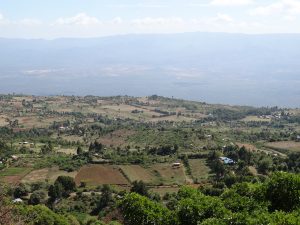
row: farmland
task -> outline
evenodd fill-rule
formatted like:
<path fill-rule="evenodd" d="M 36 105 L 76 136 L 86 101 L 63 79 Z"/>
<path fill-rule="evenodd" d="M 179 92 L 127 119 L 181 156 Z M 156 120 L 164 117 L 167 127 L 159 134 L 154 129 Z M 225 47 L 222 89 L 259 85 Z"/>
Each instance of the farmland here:
<path fill-rule="evenodd" d="M 197 182 L 206 181 L 209 177 L 211 175 L 211 171 L 209 167 L 208 167 L 205 159 L 190 159 L 189 162 L 192 171 L 192 175 L 193 179 L 197 181 Z"/>
<path fill-rule="evenodd" d="M 6 168 L 0 171 L 0 179 L 4 181 L 5 182 L 12 184 L 16 184 L 19 183 L 24 176 L 32 170 L 30 168 L 14 167 L 8 167 L 10 168 Z"/>
<path fill-rule="evenodd" d="M 149 168 L 153 171 L 158 178 L 157 182 L 163 184 L 168 185 L 172 185 L 177 184 L 182 185 L 187 183 L 187 177 L 186 175 L 183 167 L 175 168 L 173 168 L 171 164 L 161 163 L 163 164 L 155 164 Z"/>
<path fill-rule="evenodd" d="M 157 182 L 157 176 L 153 173 L 147 169 L 144 168 L 138 165 L 123 165 L 119 167 L 121 168 L 121 169 L 125 175 L 131 182 L 141 180 L 148 184 L 152 184 L 156 182 Z"/>
<path fill-rule="evenodd" d="M 276 150 L 281 150 L 295 152 L 300 152 L 300 142 L 288 141 L 282 141 L 278 142 L 274 142 L 266 143 L 265 146 Z"/>
<path fill-rule="evenodd" d="M 46 168 L 32 171 L 22 178 L 22 182 L 26 183 L 39 182 L 43 182 L 48 181 L 51 183 L 52 183 L 56 180 L 58 176 L 66 176 L 75 177 L 77 173 L 78 172 L 68 172 L 60 170 L 59 169 L 58 167 L 54 167 L 52 168 Z"/>
<path fill-rule="evenodd" d="M 128 182 L 124 176 L 123 176 L 118 167 L 114 166 L 106 165 L 108 166 L 98 165 L 88 165 L 81 168 L 75 178 L 76 184 L 78 185 L 82 182 L 84 182 L 90 185 L 112 184 L 123 185 L 129 184 L 128 183 Z"/>
<path fill-rule="evenodd" d="M 300 142 L 296 142 L 300 129 L 298 122 L 300 113 L 297 109 L 260 108 L 210 104 L 156 96 L 140 97 L 118 96 L 111 97 L 83 96 L 11 96 L 2 96 L 0 114 L 0 185 L 11 185 L 13 197 L 20 198 L 27 204 L 36 201 L 30 196 L 42 198 L 40 203 L 49 205 L 59 212 L 75 212 L 76 217 L 84 224 L 84 220 L 95 213 L 108 213 L 106 218 L 112 218 L 118 207 L 116 203 L 130 192 L 135 192 L 145 196 L 152 201 L 161 202 L 169 208 L 178 201 L 177 192 L 186 186 L 207 195 L 218 196 L 239 182 L 253 182 L 260 183 L 277 171 L 300 172 L 298 167 L 300 159 Z M 232 163 L 226 163 L 223 158 L 230 158 Z M 67 183 L 69 187 L 61 187 Z"/>

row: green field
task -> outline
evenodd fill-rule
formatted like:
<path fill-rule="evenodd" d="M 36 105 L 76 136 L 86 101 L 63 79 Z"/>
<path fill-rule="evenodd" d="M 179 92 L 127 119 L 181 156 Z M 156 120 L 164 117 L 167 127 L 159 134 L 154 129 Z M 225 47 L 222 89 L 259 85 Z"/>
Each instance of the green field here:
<path fill-rule="evenodd" d="M 0 177 L 3 176 L 20 176 L 26 174 L 31 171 L 31 168 L 15 167 L 8 167 L 10 168 L 6 168 L 0 171 Z"/>
<path fill-rule="evenodd" d="M 198 182 L 206 180 L 209 178 L 211 171 L 209 167 L 207 166 L 206 159 L 189 159 L 189 163 L 191 168 L 192 174 L 192 178 L 193 176 L 194 181 L 198 181 Z"/>

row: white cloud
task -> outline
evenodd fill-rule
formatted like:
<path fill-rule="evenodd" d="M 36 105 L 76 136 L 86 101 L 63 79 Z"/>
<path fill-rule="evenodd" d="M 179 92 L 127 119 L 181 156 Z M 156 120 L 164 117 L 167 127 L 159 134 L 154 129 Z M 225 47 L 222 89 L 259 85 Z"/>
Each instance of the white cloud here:
<path fill-rule="evenodd" d="M 123 22 L 122 18 L 118 17 L 113 18 L 111 21 L 113 24 L 122 24 Z"/>
<path fill-rule="evenodd" d="M 0 13 L 0 25 L 5 25 L 9 24 L 9 20 L 6 19 L 3 14 Z"/>
<path fill-rule="evenodd" d="M 212 17 L 208 17 L 197 19 L 193 19 L 190 21 L 194 24 L 210 24 L 216 26 L 216 25 L 220 25 L 224 26 L 224 24 L 228 24 L 233 23 L 235 22 L 234 18 L 226 14 L 224 14 L 218 13 L 216 16 Z"/>
<path fill-rule="evenodd" d="M 218 15 L 214 18 L 212 19 L 215 20 L 217 23 L 218 21 L 223 22 L 233 22 L 234 20 L 232 17 L 226 14 L 219 14 L 221 13 L 217 14 Z"/>
<path fill-rule="evenodd" d="M 178 17 L 165 18 L 163 17 L 157 18 L 148 17 L 144 18 L 136 19 L 132 20 L 132 22 L 134 25 L 143 26 L 147 26 L 160 25 L 158 26 L 165 25 L 181 25 L 185 22 L 184 21 L 182 18 Z"/>
<path fill-rule="evenodd" d="M 250 15 L 257 16 L 268 16 L 272 15 L 281 14 L 285 16 L 285 18 L 290 19 L 294 17 L 295 15 L 300 14 L 300 1 L 296 0 L 281 0 L 274 3 L 267 5 L 258 7 L 253 10 L 250 11 Z"/>
<path fill-rule="evenodd" d="M 95 17 L 90 16 L 85 13 L 80 13 L 72 17 L 62 18 L 57 19 L 54 24 L 55 25 L 85 25 L 83 26 L 96 25 L 101 24 L 101 21 L 100 21 Z"/>
<path fill-rule="evenodd" d="M 14 23 L 27 26 L 33 26 L 42 25 L 42 22 L 40 20 L 28 18 L 25 18 L 23 19 Z"/>
<path fill-rule="evenodd" d="M 231 6 L 238 5 L 236 6 L 243 5 L 248 5 L 253 3 L 253 0 L 212 0 L 210 4 L 212 5 L 219 6 Z"/>
<path fill-rule="evenodd" d="M 119 8 L 164 8 L 168 6 L 164 4 L 155 4 L 143 3 L 139 3 L 137 4 L 113 4 L 107 5 L 108 7 Z"/>
<path fill-rule="evenodd" d="M 43 23 L 39 20 L 30 18 L 26 18 L 19 20 L 14 21 L 14 20 L 7 19 L 4 15 L 0 13 L 0 25 L 15 26 L 35 26 L 40 25 Z"/>

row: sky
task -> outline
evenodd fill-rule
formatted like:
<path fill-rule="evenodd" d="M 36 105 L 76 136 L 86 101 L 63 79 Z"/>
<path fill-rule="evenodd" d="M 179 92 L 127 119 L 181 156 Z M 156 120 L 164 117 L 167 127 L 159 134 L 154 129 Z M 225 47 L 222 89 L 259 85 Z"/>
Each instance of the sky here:
<path fill-rule="evenodd" d="M 95 37 L 135 33 L 175 33 L 200 31 L 205 32 L 221 32 L 254 34 L 277 33 L 300 33 L 300 0 L 183 0 L 88 0 L 0 0 L 0 37 L 11 38 L 35 38 L 52 39 L 66 37 Z"/>

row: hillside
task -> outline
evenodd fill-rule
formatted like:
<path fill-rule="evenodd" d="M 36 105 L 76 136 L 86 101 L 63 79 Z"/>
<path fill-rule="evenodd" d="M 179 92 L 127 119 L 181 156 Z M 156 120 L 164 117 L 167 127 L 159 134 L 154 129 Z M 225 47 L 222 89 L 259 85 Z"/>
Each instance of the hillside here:
<path fill-rule="evenodd" d="M 0 201 L 0 210 L 8 210 L 4 217 L 11 221 L 28 221 L 28 215 L 33 216 L 35 223 L 48 217 L 60 224 L 71 224 L 75 221 L 81 224 L 97 224 L 101 221 L 125 224 L 132 224 L 135 217 L 141 225 L 165 218 L 163 224 L 211 224 L 211 220 L 216 224 L 231 224 L 233 220 L 243 221 L 240 216 L 250 218 L 252 214 L 256 224 L 263 218 L 273 221 L 298 218 L 296 209 L 292 213 L 288 208 L 291 203 L 295 208 L 299 207 L 299 201 L 284 203 L 287 197 L 282 197 L 279 202 L 268 194 L 289 193 L 286 181 L 298 188 L 298 175 L 292 174 L 299 172 L 300 152 L 300 113 L 299 109 L 221 105 L 152 95 L 145 97 L 119 96 L 104 97 L 96 96 L 35 96 L 10 94 L 0 96 Z M 184 217 L 190 204 L 195 206 L 198 217 Z M 211 208 L 218 211 L 200 216 L 201 212 L 210 212 Z M 284 190 L 273 189 L 272 185 L 276 185 Z M 125 208 L 136 203 L 139 207 Z M 148 211 L 135 211 L 146 207 Z M 132 212 L 139 217 L 129 216 Z M 150 212 L 153 217 L 147 220 Z M 223 217 L 224 213 L 232 218 Z M 277 210 L 282 210 L 279 217 Z M 280 183 L 285 178 L 284 185 Z M 161 209 L 164 213 L 159 215 Z M 13 212 L 17 212 L 13 218 Z"/>

